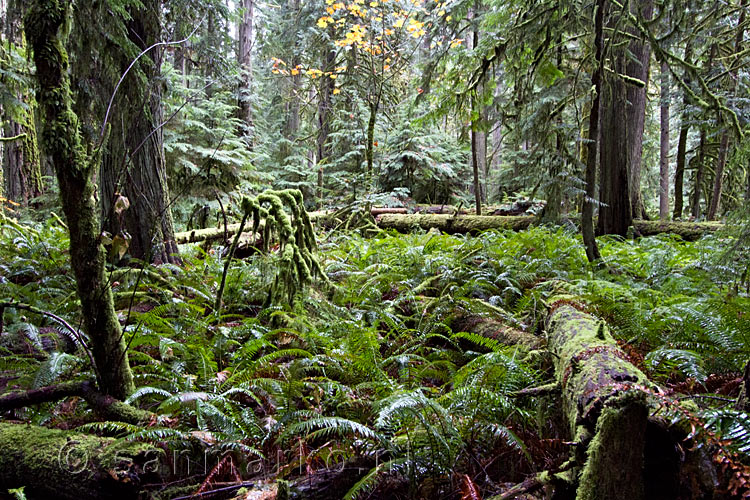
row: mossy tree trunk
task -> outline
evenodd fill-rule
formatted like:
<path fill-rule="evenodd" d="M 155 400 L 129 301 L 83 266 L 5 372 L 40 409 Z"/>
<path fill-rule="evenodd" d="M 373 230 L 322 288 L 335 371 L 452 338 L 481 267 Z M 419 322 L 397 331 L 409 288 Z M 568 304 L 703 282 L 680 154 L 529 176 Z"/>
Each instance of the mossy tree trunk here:
<path fill-rule="evenodd" d="M 125 398 L 134 388 L 124 340 L 114 308 L 112 294 L 105 275 L 106 251 L 102 245 L 93 178 L 98 166 L 97 158 L 86 153 L 80 137 L 78 118 L 71 108 L 70 86 L 67 54 L 63 46 L 62 29 L 68 15 L 68 3 L 61 0 L 37 0 L 31 7 L 25 19 L 25 31 L 33 53 L 39 90 L 38 97 L 44 128 L 42 136 L 44 150 L 51 158 L 60 187 L 61 200 L 70 233 L 70 256 L 82 308 L 84 330 L 89 336 L 99 386 L 102 392 L 117 398 Z"/>
<path fill-rule="evenodd" d="M 42 180 L 35 122 L 34 118 L 36 103 L 30 89 L 11 80 L 0 76 L 0 86 L 5 86 L 8 92 L 14 94 L 16 99 L 24 104 L 25 110 L 18 106 L 16 113 L 9 113 L 5 110 L 5 118 L 11 117 L 3 128 L 3 137 L 17 139 L 4 142 L 0 144 L 3 148 L 0 182 L 0 195 L 23 206 L 28 205 L 29 201 L 41 194 L 43 185 Z M 10 1 L 6 9 L 3 30 L 9 51 L 12 43 L 22 48 L 25 43 L 22 31 L 22 15 L 23 3 L 18 1 Z M 0 47 L 0 58 L 8 62 L 11 57 L 6 58 L 6 47 Z"/>
<path fill-rule="evenodd" d="M 131 237 L 128 249 L 131 256 L 145 261 L 157 263 L 176 262 L 177 247 L 174 241 L 174 231 L 168 190 L 161 124 L 163 117 L 160 74 L 161 52 L 152 49 L 146 56 L 142 57 L 124 79 L 112 104 L 109 121 L 111 133 L 101 164 L 101 191 L 103 227 L 113 235 L 124 235 L 126 231 Z M 129 8 L 131 19 L 126 23 L 127 35 L 131 43 L 141 52 L 158 40 L 161 33 L 161 2 L 153 0 L 146 0 L 140 8 Z M 126 71 L 133 58 L 121 47 L 110 48 L 117 66 L 117 78 Z M 128 198 L 130 206 L 126 211 L 117 211 L 117 192 Z M 117 80 L 108 82 L 105 97 L 109 98 L 117 84 Z"/>
<path fill-rule="evenodd" d="M 632 37 L 627 48 L 629 53 L 626 67 L 627 75 L 646 83 L 642 86 L 626 85 L 627 103 L 626 107 L 627 133 L 628 147 L 629 195 L 631 203 L 632 218 L 647 218 L 641 191 L 643 140 L 645 124 L 646 96 L 646 89 L 648 85 L 651 52 L 650 45 L 642 40 L 635 29 L 631 28 L 627 33 Z M 630 13 L 646 21 L 651 19 L 653 11 L 653 0 L 632 0 L 630 4 Z"/>

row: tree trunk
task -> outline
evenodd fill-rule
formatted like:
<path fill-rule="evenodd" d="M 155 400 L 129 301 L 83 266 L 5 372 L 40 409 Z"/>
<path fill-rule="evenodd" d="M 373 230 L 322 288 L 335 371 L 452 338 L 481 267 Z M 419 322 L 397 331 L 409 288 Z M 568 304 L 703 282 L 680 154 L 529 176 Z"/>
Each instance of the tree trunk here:
<path fill-rule="evenodd" d="M 718 213 L 720 205 L 723 186 L 723 176 L 727 161 L 730 146 L 728 124 L 724 124 L 725 128 L 722 132 L 719 147 L 719 154 L 715 174 L 711 200 L 707 215 L 707 220 L 714 220 Z M 736 35 L 735 46 L 735 54 L 741 53 L 743 48 L 745 20 L 746 14 L 746 0 L 740 0 L 739 7 L 738 30 Z M 737 70 L 730 71 L 729 86 L 729 94 L 736 97 L 737 81 Z M 721 115 L 718 125 L 722 125 Z"/>
<path fill-rule="evenodd" d="M 595 38 L 594 42 L 595 50 L 594 69 L 592 73 L 592 79 L 593 95 L 589 119 L 588 141 L 586 147 L 585 192 L 582 208 L 581 223 L 582 236 L 589 262 L 593 262 L 601 258 L 595 239 L 593 220 L 594 205 L 596 197 L 596 174 L 600 135 L 599 130 L 600 106 L 600 99 L 602 88 L 601 81 L 603 69 L 603 24 L 605 0 L 597 0 L 595 8 Z"/>
<path fill-rule="evenodd" d="M 691 216 L 696 220 L 700 214 L 700 208 L 701 192 L 703 188 L 703 180 L 705 169 L 705 161 L 707 145 L 707 133 L 705 129 L 701 127 L 697 159 L 697 164 L 694 182 L 693 196 L 691 210 Z"/>
<path fill-rule="evenodd" d="M 332 105 L 331 100 L 335 84 L 333 79 L 329 78 L 321 78 L 318 101 L 318 131 L 316 141 L 318 168 L 317 191 L 317 204 L 319 208 L 323 205 L 323 196 L 324 167 L 330 160 L 330 144 L 328 144 L 328 138 L 330 131 L 330 126 Z M 334 67 L 336 54 L 335 51 L 330 50 L 326 52 L 323 67 L 325 71 L 333 71 Z"/>
<path fill-rule="evenodd" d="M 471 97 L 471 126 L 470 133 L 471 155 L 471 162 L 473 177 L 473 186 L 476 214 L 481 215 L 482 198 L 480 176 L 484 164 L 482 160 L 482 155 L 486 153 L 486 140 L 483 136 L 483 132 L 478 130 L 481 119 L 480 106 L 478 102 L 478 96 L 482 93 L 479 87 Z M 478 31 L 475 28 L 473 32 L 468 38 L 467 49 L 472 50 L 478 45 L 479 37 Z M 474 8 L 472 8 L 469 15 L 472 19 L 474 16 Z"/>
<path fill-rule="evenodd" d="M 365 192 L 370 192 L 373 188 L 373 173 L 374 151 L 374 138 L 377 115 L 379 105 L 376 99 L 375 101 L 368 102 L 369 114 L 367 129 L 366 160 L 366 170 L 365 174 L 366 178 L 365 183 Z"/>
<path fill-rule="evenodd" d="M 130 237 L 128 251 L 132 257 L 154 263 L 177 262 L 177 247 L 174 241 L 174 231 L 167 184 L 162 131 L 163 111 L 161 99 L 161 84 L 159 80 L 160 52 L 151 51 L 126 77 L 119 89 L 110 113 L 111 131 L 100 169 L 103 228 L 113 236 Z M 131 18 L 126 24 L 129 39 L 140 51 L 145 49 L 161 38 L 160 14 L 161 4 L 159 0 L 143 1 L 143 7 L 129 9 Z M 119 74 L 124 73 L 132 61 L 124 51 L 114 56 L 119 62 Z M 122 211 L 118 203 L 120 193 L 129 200 L 129 209 Z M 110 81 L 112 92 L 117 82 Z"/>
<path fill-rule="evenodd" d="M 675 203 L 673 217 L 676 221 L 682 218 L 684 207 L 683 195 L 684 185 L 684 176 L 686 160 L 687 144 L 690 126 L 687 109 L 690 102 L 688 93 L 683 90 L 683 100 L 680 131 L 678 140 L 675 175 L 674 186 L 674 193 Z M 686 46 L 684 58 L 686 62 L 691 63 L 692 57 L 692 39 L 689 39 Z M 689 71 L 685 71 L 684 78 L 686 85 L 690 85 Z"/>
<path fill-rule="evenodd" d="M 696 170 L 693 196 L 691 214 L 693 218 L 698 218 L 700 214 L 700 208 L 701 192 L 703 188 L 703 179 L 705 174 L 706 152 L 708 147 L 707 140 L 707 133 L 705 125 L 701 125 L 698 156 L 698 165 Z M 713 62 L 718 53 L 718 47 L 714 42 L 709 51 L 709 55 L 705 70 L 708 75 L 712 70 Z"/>
<path fill-rule="evenodd" d="M 248 146 L 252 150 L 253 140 L 253 115 L 251 102 L 252 90 L 252 54 L 254 23 L 254 0 L 241 0 L 242 16 L 239 28 L 239 47 L 238 60 L 241 72 L 241 81 L 239 89 L 239 100 L 240 116 L 243 126 L 242 134 Z"/>
<path fill-rule="evenodd" d="M 650 56 L 650 45 L 640 39 L 640 34 L 634 29 L 630 29 L 629 34 L 635 38 L 630 41 L 627 50 L 631 53 L 627 57 L 624 74 L 642 81 L 646 85 L 640 86 L 630 84 L 625 86 L 627 101 L 626 108 L 628 156 L 629 182 L 629 193 L 633 218 L 647 218 L 641 191 L 643 137 L 645 121 L 646 92 L 649 80 Z M 631 12 L 636 15 L 639 10 L 641 19 L 651 20 L 653 9 L 653 0 L 633 0 L 630 4 Z"/>
<path fill-rule="evenodd" d="M 721 134 L 719 146 L 718 157 L 716 167 L 714 174 L 714 179 L 709 206 L 707 212 L 706 220 L 715 220 L 718 212 L 722 194 L 724 169 L 726 165 L 729 148 L 729 134 L 728 130 L 724 130 Z M 729 126 L 720 121 L 720 126 Z"/>
<path fill-rule="evenodd" d="M 669 218 L 669 161 L 670 139 L 669 124 L 670 106 L 669 71 L 666 61 L 661 64 L 661 95 L 660 118 L 660 175 L 659 212 L 660 220 L 665 221 Z"/>
<path fill-rule="evenodd" d="M 67 57 L 60 31 L 66 21 L 67 3 L 59 0 L 39 0 L 34 3 L 26 17 L 26 35 L 32 48 L 39 88 L 38 98 L 44 125 L 43 142 L 46 153 L 50 156 L 58 179 L 63 210 L 66 216 L 70 237 L 70 256 L 82 309 L 82 319 L 84 330 L 89 336 L 99 387 L 106 394 L 123 399 L 133 391 L 134 387 L 124 340 L 113 304 L 112 293 L 105 275 L 106 252 L 101 243 L 101 232 L 98 218 L 93 177 L 98 166 L 85 152 L 80 136 L 78 119 L 71 107 Z"/>
<path fill-rule="evenodd" d="M 610 65 L 612 70 L 603 73 L 601 112 L 601 125 L 600 140 L 601 156 L 599 165 L 600 173 L 600 206 L 597 230 L 598 235 L 615 234 L 626 237 L 628 229 L 632 224 L 632 210 L 629 193 L 630 163 L 631 146 L 629 139 L 630 120 L 622 118 L 629 116 L 631 109 L 628 105 L 628 90 L 625 81 L 618 75 L 627 74 L 627 48 L 613 48 Z M 618 13 L 610 12 L 608 25 L 609 29 L 617 27 Z M 622 38 L 615 33 L 610 35 L 616 43 Z"/>
<path fill-rule="evenodd" d="M 3 143 L 2 160 L 0 178 L 0 195 L 23 206 L 28 205 L 29 201 L 42 193 L 42 185 L 40 162 L 35 123 L 35 114 L 36 102 L 30 90 L 0 76 L 0 85 L 6 86 L 6 92 L 13 93 L 19 102 L 23 102 L 26 108 L 18 110 L 16 120 L 10 117 L 2 131 L 4 137 L 19 137 L 15 140 Z M 11 43 L 23 50 L 24 41 L 20 31 L 23 15 L 21 2 L 11 2 L 6 9 L 3 30 L 10 51 Z M 4 52 L 4 48 L 0 48 L 0 56 Z"/>

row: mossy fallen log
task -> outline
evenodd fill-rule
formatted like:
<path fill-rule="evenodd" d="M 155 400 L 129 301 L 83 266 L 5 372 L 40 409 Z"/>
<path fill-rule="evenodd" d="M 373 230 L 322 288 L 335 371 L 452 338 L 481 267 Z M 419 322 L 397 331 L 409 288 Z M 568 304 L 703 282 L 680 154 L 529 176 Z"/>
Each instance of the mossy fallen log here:
<path fill-rule="evenodd" d="M 665 222 L 657 221 L 635 220 L 634 227 L 641 236 L 650 236 L 663 233 L 668 233 L 678 235 L 687 241 L 695 241 L 707 233 L 718 231 L 724 227 L 724 223 L 714 222 Z"/>
<path fill-rule="evenodd" d="M 461 312 L 451 320 L 450 325 L 454 332 L 464 331 L 476 334 L 486 338 L 493 339 L 505 345 L 522 347 L 528 350 L 535 350 L 541 348 L 543 344 L 543 339 L 531 333 L 510 326 L 507 321 L 489 314 L 481 314 L 465 312 Z"/>
<path fill-rule="evenodd" d="M 676 498 L 677 478 L 669 476 L 669 471 L 679 467 L 666 467 L 660 484 L 654 484 L 648 475 L 649 464 L 676 462 L 675 444 L 655 422 L 649 420 L 650 403 L 647 396 L 648 391 L 658 391 L 643 372 L 629 362 L 624 352 L 620 350 L 604 322 L 584 313 L 565 299 L 553 304 L 547 323 L 548 347 L 555 357 L 555 373 L 562 392 L 562 405 L 573 440 L 577 443 L 575 459 L 582 465 L 572 479 L 578 483 L 576 499 L 612 499 L 635 500 L 654 498 L 653 491 L 661 491 L 659 498 Z M 652 438 L 661 431 L 663 439 Z M 653 442 L 647 444 L 647 433 Z"/>
<path fill-rule="evenodd" d="M 375 220 L 379 228 L 386 229 L 394 229 L 400 232 L 407 232 L 417 229 L 429 230 L 434 228 L 447 233 L 476 233 L 491 229 L 511 229 L 517 231 L 526 229 L 537 221 L 536 216 L 488 216 L 437 214 L 382 214 Z M 711 222 L 704 223 L 684 222 L 666 222 L 639 220 L 634 220 L 634 228 L 638 236 L 649 236 L 664 233 L 676 234 L 688 241 L 696 240 L 706 233 L 718 231 L 724 227 L 723 223 Z"/>
<path fill-rule="evenodd" d="M 406 209 L 373 208 L 371 212 L 375 219 L 377 226 L 382 229 L 393 229 L 404 233 L 416 230 L 438 229 L 443 232 L 453 234 L 473 234 L 492 229 L 507 229 L 517 231 L 526 229 L 537 221 L 537 217 L 529 215 L 487 215 L 481 216 L 460 214 L 456 215 L 455 212 L 444 212 L 441 207 L 440 213 L 433 213 L 426 211 L 419 213 L 405 213 Z M 725 226 L 720 222 L 669 222 L 634 220 L 634 228 L 636 235 L 645 236 L 667 233 L 679 235 L 686 241 L 695 241 L 706 233 L 718 231 Z M 176 233 L 175 238 L 178 244 L 219 241 L 230 238 L 239 230 L 240 224 L 231 224 L 226 227 L 201 229 Z M 334 214 L 327 212 L 311 212 L 308 217 L 314 223 L 330 227 L 334 225 Z"/>
<path fill-rule="evenodd" d="M 407 232 L 417 229 L 429 230 L 434 228 L 446 233 L 476 233 L 491 229 L 508 229 L 518 231 L 528 228 L 535 220 L 535 216 L 487 216 L 439 214 L 385 214 L 379 216 L 376 220 L 377 225 L 382 229 L 394 229 L 400 232 Z"/>
<path fill-rule="evenodd" d="M 144 484 L 158 480 L 162 451 L 148 444 L 125 441 L 121 439 L 107 438 L 22 424 L 0 423 L 0 491 L 25 486 L 25 492 L 29 498 L 55 498 L 79 500 L 104 498 L 113 499 L 131 499 L 139 497 L 139 491 Z"/>

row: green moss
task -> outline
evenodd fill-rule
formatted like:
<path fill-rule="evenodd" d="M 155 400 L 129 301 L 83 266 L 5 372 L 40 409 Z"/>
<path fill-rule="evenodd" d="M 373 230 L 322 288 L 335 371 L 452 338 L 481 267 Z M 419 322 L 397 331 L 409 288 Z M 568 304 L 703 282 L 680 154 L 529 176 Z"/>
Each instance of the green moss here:
<path fill-rule="evenodd" d="M 25 485 L 36 492 L 46 492 L 62 498 L 90 498 L 108 490 L 112 492 L 111 497 L 122 497 L 126 492 L 134 493 L 137 487 L 135 480 L 143 470 L 143 466 L 151 460 L 159 460 L 162 452 L 150 445 L 26 425 L 0 423 L 0 477 L 5 487 Z"/>
<path fill-rule="evenodd" d="M 598 500 L 606 498 L 621 498 L 631 500 L 638 500 L 644 497 L 643 468 L 643 455 L 647 417 L 648 415 L 645 394 L 637 392 L 631 392 L 620 396 L 615 400 L 610 400 L 609 405 L 604 408 L 597 422 L 595 435 L 588 447 L 588 458 L 581 474 L 576 496 L 577 500 Z"/>

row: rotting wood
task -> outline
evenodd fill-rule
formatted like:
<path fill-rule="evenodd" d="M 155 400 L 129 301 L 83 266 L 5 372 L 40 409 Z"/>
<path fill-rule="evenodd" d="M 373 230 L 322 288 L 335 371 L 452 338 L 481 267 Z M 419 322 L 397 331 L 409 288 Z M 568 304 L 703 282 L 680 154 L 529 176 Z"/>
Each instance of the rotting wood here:
<path fill-rule="evenodd" d="M 632 500 L 656 497 L 653 492 L 658 492 L 658 498 L 677 498 L 678 478 L 667 471 L 657 480 L 649 475 L 650 465 L 658 463 L 661 470 L 678 471 L 680 458 L 675 451 L 676 443 L 655 417 L 650 417 L 648 413 L 659 405 L 650 395 L 660 391 L 643 372 L 628 361 L 627 356 L 617 345 L 605 323 L 584 312 L 568 298 L 560 297 L 551 301 L 551 312 L 547 321 L 548 347 L 555 359 L 555 373 L 562 392 L 562 408 L 568 424 L 570 436 L 577 444 L 572 460 L 580 465 L 568 476 L 577 486 L 576 499 L 593 499 L 602 498 Z"/>
<path fill-rule="evenodd" d="M 163 451 L 147 444 L 21 424 L 0 423 L 0 489 L 26 487 L 25 493 L 31 498 L 55 498 L 81 500 L 102 498 L 115 499 L 127 499 L 138 498 L 139 489 L 146 483 L 157 480 Z"/>

